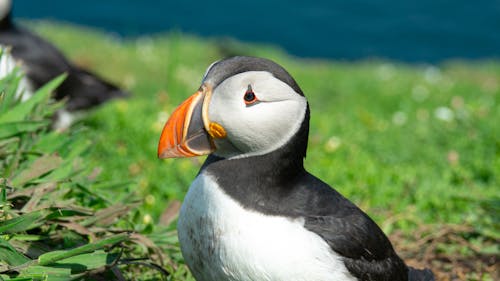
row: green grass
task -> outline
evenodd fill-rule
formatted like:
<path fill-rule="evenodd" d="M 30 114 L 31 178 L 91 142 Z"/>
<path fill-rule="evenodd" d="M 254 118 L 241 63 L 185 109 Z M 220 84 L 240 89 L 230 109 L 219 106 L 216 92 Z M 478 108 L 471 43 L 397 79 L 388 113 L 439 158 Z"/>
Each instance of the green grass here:
<path fill-rule="evenodd" d="M 270 58 L 282 65 L 293 75 L 308 98 L 312 114 L 309 144 L 306 166 L 309 171 L 331 185 L 367 212 L 389 233 L 397 229 L 410 232 L 423 224 L 469 224 L 483 236 L 500 239 L 498 214 L 500 203 L 499 181 L 500 163 L 500 61 L 463 62 L 454 60 L 437 66 L 404 64 L 378 60 L 346 62 L 293 58 L 274 46 L 251 45 L 228 41 L 208 40 L 177 33 L 164 34 L 136 39 L 120 39 L 91 30 L 45 23 L 30 26 L 63 50 L 70 58 L 128 89 L 132 94 L 131 98 L 114 102 L 93 111 L 83 122 L 89 129 L 85 135 L 94 145 L 87 165 L 102 167 L 101 179 L 119 183 L 133 181 L 144 203 L 136 212 L 136 222 L 152 228 L 170 200 L 181 200 L 204 159 L 158 160 L 156 156 L 157 143 L 163 124 L 176 106 L 198 88 L 202 76 L 208 64 L 229 54 L 243 54 Z M 116 193 L 117 201 L 123 196 Z"/>
<path fill-rule="evenodd" d="M 80 280 L 100 277 L 108 280 L 117 274 L 130 278 L 140 273 L 142 280 L 159 280 L 160 272 L 146 267 L 162 261 L 151 252 L 158 251 L 161 241 L 150 235 L 159 244 L 150 243 L 147 237 L 138 233 L 144 229 L 135 227 L 130 210 L 138 205 L 132 193 L 121 187 L 122 201 L 114 204 L 107 197 L 113 184 L 97 179 L 92 172 L 92 167 L 84 164 L 91 141 L 85 138 L 83 129 L 58 132 L 50 130 L 51 117 L 62 104 L 51 102 L 51 92 L 65 79 L 64 75 L 55 79 L 37 91 L 29 100 L 22 102 L 15 96 L 22 75 L 18 68 L 0 79 L 0 280 Z M 163 231 L 164 240 L 175 237 L 172 232 Z M 0 48 L 0 58 L 2 64 L 7 52 Z M 168 244 L 171 248 L 176 248 L 175 241 Z M 142 260 L 142 266 L 137 266 L 137 258 Z"/>

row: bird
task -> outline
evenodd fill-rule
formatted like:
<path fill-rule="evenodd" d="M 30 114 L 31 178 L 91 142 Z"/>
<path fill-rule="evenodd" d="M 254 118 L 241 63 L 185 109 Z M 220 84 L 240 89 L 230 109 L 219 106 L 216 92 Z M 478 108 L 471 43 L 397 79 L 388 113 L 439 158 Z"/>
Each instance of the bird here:
<path fill-rule="evenodd" d="M 74 120 L 76 115 L 81 112 L 99 105 L 111 99 L 116 98 L 125 97 L 129 95 L 126 91 L 100 77 L 96 74 L 88 70 L 78 66 L 69 61 L 55 46 L 46 40 L 26 29 L 17 25 L 12 19 L 12 0 L 0 0 L 0 45 L 10 48 L 12 57 L 20 64 L 22 69 L 26 74 L 29 86 L 32 92 L 44 85 L 56 77 L 64 73 L 68 76 L 55 91 L 53 96 L 57 100 L 66 100 L 65 109 L 58 112 L 56 127 L 68 127 Z"/>
<path fill-rule="evenodd" d="M 308 172 L 303 166 L 308 144 L 310 110 L 306 97 L 294 78 L 281 66 L 268 59 L 254 57 L 236 56 L 217 61 L 208 67 L 198 90 L 175 109 L 164 125 L 158 145 L 158 158 L 178 158 L 208 155 L 199 172 L 190 186 L 181 207 L 177 227 L 181 251 L 185 261 L 197 281 L 281 280 L 336 281 L 430 281 L 435 279 L 429 269 L 420 270 L 407 266 L 397 254 L 388 238 L 367 214 L 329 185 Z"/>

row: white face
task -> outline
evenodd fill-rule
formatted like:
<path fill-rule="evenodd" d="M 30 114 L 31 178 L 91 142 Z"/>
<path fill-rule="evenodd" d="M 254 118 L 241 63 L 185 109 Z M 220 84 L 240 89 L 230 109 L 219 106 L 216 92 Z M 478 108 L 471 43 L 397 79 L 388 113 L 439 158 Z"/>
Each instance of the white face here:
<path fill-rule="evenodd" d="M 11 0 L 0 0 L 0 20 L 5 18 L 7 16 L 11 9 Z"/>
<path fill-rule="evenodd" d="M 251 71 L 235 75 L 225 80 L 213 90 L 208 110 L 208 117 L 211 122 L 216 122 L 223 126 L 228 134 L 226 139 L 215 139 L 216 155 L 228 158 L 236 158 L 254 155 L 261 155 L 277 149 L 286 143 L 298 130 L 304 118 L 307 106 L 307 102 L 305 98 L 294 91 L 291 87 L 268 72 L 262 71 Z M 249 84 L 258 101 L 252 104 L 246 105 L 244 98 L 245 94 L 249 88 Z"/>

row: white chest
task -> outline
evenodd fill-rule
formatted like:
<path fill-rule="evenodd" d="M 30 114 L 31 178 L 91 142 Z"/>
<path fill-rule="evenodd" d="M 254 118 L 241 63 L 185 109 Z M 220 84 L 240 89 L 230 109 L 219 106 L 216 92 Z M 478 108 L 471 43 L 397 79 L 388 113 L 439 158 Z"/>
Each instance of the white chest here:
<path fill-rule="evenodd" d="M 183 255 L 195 278 L 199 281 L 253 280 L 264 281 L 300 281 L 357 280 L 350 275 L 337 254 L 330 250 L 329 246 L 320 237 L 304 228 L 302 219 L 290 219 L 274 216 L 268 216 L 245 209 L 237 202 L 223 192 L 208 175 L 200 174 L 191 186 L 182 206 L 178 226 L 178 233 Z"/>

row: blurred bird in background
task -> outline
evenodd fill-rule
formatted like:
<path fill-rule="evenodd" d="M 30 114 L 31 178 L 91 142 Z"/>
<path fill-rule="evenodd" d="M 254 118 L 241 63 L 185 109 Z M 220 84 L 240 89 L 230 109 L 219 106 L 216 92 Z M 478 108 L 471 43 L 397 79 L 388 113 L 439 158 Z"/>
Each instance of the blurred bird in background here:
<path fill-rule="evenodd" d="M 26 98 L 29 94 L 61 74 L 66 73 L 67 77 L 61 85 L 55 90 L 54 99 L 59 100 L 66 99 L 65 109 L 58 112 L 54 119 L 54 128 L 62 129 L 70 126 L 75 119 L 75 113 L 97 106 L 113 98 L 126 97 L 128 94 L 113 84 L 104 80 L 97 75 L 70 62 L 55 46 L 24 28 L 17 26 L 12 19 L 12 0 L 0 0 L 0 45 L 10 48 L 11 55 L 26 74 L 28 85 L 24 88 L 28 92 L 22 98 Z"/>

